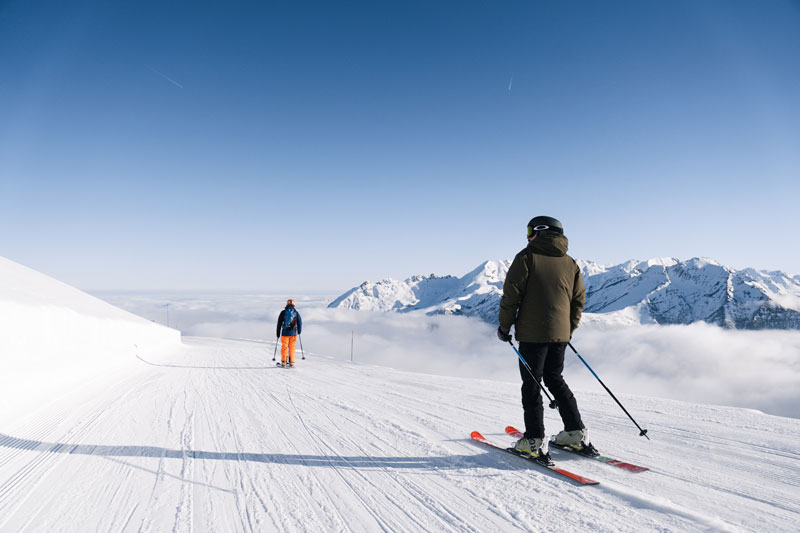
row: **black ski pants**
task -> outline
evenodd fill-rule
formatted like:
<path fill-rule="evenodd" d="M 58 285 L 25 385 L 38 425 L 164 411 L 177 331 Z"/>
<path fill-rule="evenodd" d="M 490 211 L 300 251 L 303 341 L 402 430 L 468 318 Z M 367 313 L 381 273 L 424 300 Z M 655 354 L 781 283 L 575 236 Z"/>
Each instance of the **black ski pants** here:
<path fill-rule="evenodd" d="M 571 431 L 584 428 L 574 395 L 564 380 L 562 374 L 567 343 L 535 343 L 520 342 L 518 349 L 536 377 L 535 381 L 520 360 L 519 367 L 523 383 L 521 388 L 525 427 L 525 437 L 532 438 L 544 438 L 545 433 L 542 396 L 537 383 L 543 380 L 544 384 L 558 403 L 558 409 L 564 425 L 564 430 Z"/>

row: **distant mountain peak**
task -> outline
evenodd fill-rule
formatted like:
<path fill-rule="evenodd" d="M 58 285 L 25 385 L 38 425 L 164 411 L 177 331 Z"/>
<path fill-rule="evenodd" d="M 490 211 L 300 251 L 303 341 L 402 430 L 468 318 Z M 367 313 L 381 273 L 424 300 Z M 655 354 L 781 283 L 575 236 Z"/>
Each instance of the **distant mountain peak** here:
<path fill-rule="evenodd" d="M 749 329 L 800 329 L 800 276 L 791 277 L 781 271 L 735 270 L 709 258 L 697 257 L 684 261 L 669 257 L 659 257 L 646 260 L 631 260 L 615 265 L 602 265 L 593 261 L 577 260 L 587 290 L 586 320 L 594 322 L 678 324 L 705 322 L 730 328 Z M 479 317 L 490 323 L 496 323 L 503 283 L 511 262 L 506 260 L 484 262 L 462 277 L 428 275 L 417 275 L 400 282 L 388 278 L 376 283 L 367 282 L 347 292 L 332 302 L 329 307 L 405 312 L 420 311 L 430 314 L 458 314 Z"/>

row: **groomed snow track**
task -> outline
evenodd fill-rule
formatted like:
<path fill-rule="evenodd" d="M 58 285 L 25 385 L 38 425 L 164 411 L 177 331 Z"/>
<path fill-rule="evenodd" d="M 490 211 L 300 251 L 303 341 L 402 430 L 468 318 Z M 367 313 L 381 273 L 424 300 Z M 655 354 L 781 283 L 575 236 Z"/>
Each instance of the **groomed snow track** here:
<path fill-rule="evenodd" d="M 554 451 L 554 458 L 571 470 L 601 481 L 601 485 L 582 488 L 506 454 L 490 451 L 470 441 L 469 432 L 475 428 L 494 440 L 509 441 L 502 431 L 506 424 L 522 425 L 517 384 L 413 374 L 312 355 L 289 371 L 272 366 L 272 344 L 195 338 L 185 340 L 185 348 L 159 360 L 138 359 L 126 374 L 111 374 L 35 413 L 21 413 L 12 425 L 0 428 L 0 531 L 611 531 L 791 531 L 800 523 L 800 454 L 797 447 L 800 421 L 739 409 L 703 406 L 658 399 L 629 397 L 623 400 L 650 431 L 653 441 L 642 440 L 613 402 L 599 392 L 578 392 L 578 399 L 597 446 L 620 458 L 652 467 L 650 472 L 634 474 Z M 552 412 L 546 413 L 548 430 L 561 429 Z"/>

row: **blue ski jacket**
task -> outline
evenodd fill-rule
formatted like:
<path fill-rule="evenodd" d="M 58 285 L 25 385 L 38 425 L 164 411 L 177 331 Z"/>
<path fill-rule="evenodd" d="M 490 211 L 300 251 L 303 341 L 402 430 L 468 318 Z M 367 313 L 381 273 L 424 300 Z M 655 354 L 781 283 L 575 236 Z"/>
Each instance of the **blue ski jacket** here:
<path fill-rule="evenodd" d="M 294 321 L 294 326 L 290 328 L 285 328 L 284 324 L 286 309 L 289 308 L 285 308 L 280 314 L 278 319 L 276 331 L 276 336 L 293 336 L 300 335 L 302 331 L 302 320 L 300 314 L 295 309 L 296 315 L 296 321 Z"/>

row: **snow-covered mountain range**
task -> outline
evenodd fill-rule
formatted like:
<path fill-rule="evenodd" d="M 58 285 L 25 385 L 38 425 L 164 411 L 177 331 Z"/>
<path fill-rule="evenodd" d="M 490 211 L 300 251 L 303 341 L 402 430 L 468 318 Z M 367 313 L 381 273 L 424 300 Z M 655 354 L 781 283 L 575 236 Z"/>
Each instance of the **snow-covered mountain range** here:
<path fill-rule="evenodd" d="M 496 320 L 503 283 L 511 261 L 487 261 L 472 271 L 460 278 L 454 276 L 418 275 L 409 278 L 404 281 L 398 281 L 388 278 L 375 283 L 367 281 L 336 298 L 328 307 L 368 310 L 409 312 L 423 309 L 428 314 L 457 314 L 469 316 L 477 316 L 488 322 Z"/>
<path fill-rule="evenodd" d="M 800 329 L 800 276 L 791 277 L 781 271 L 736 270 L 706 258 L 695 258 L 684 261 L 672 258 L 657 258 L 644 261 L 633 260 L 612 266 L 579 260 L 587 292 L 586 320 L 592 322 L 679 324 L 704 322 L 728 328 L 747 329 Z M 456 314 L 479 317 L 488 322 L 496 322 L 503 285 L 510 261 L 486 261 L 463 277 L 445 276 L 414 276 L 400 282 L 389 278 L 375 283 L 367 281 L 336 298 L 328 307 L 402 312 L 423 311 L 429 314 Z"/>

